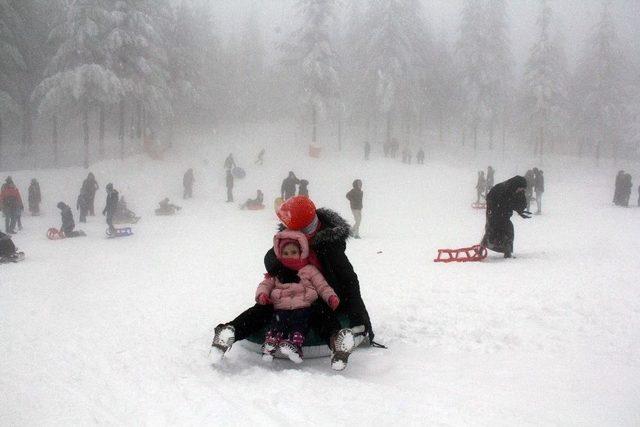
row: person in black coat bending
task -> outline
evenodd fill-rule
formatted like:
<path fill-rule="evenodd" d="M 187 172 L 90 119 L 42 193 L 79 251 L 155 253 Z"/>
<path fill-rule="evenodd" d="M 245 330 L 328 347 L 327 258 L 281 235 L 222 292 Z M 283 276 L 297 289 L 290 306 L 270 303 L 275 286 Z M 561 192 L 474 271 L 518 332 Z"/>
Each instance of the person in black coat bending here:
<path fill-rule="evenodd" d="M 293 171 L 290 171 L 287 178 L 284 179 L 281 186 L 281 196 L 284 201 L 295 196 L 296 194 L 296 186 L 301 182 L 295 175 Z"/>
<path fill-rule="evenodd" d="M 349 236 L 349 224 L 335 212 L 324 208 L 316 209 L 311 200 L 303 196 L 297 196 L 284 203 L 278 211 L 278 216 L 284 223 L 279 225 L 281 230 L 286 228 L 301 231 L 308 237 L 311 251 L 317 258 L 322 273 L 342 302 L 335 313 L 320 299 L 313 304 L 310 325 L 328 345 L 332 352 L 332 368 L 339 371 L 346 367 L 349 355 L 357 343 L 366 338 L 373 344 L 374 335 L 367 310 L 361 296 L 358 278 L 345 253 L 347 240 Z M 211 352 L 221 357 L 235 341 L 242 340 L 260 331 L 271 321 L 274 306 L 257 304 L 242 313 L 232 321 L 216 326 Z M 282 267 L 271 247 L 265 256 L 265 266 L 268 272 L 278 272 Z M 348 318 L 349 327 L 342 329 L 337 316 L 341 314 Z"/>
<path fill-rule="evenodd" d="M 513 252 L 514 232 L 514 228 L 510 219 L 514 210 L 522 217 L 526 219 L 530 218 L 530 212 L 526 211 L 526 207 L 527 203 L 525 195 L 525 191 L 527 187 L 527 182 L 525 178 L 521 176 L 516 176 L 506 181 L 495 185 L 489 192 L 486 197 L 487 206 L 486 211 L 486 219 L 485 232 L 481 245 L 496 252 L 504 253 L 504 258 L 510 258 Z"/>
<path fill-rule="evenodd" d="M 109 183 L 106 187 L 107 195 L 105 207 L 102 214 L 106 216 L 106 221 L 109 227 L 110 232 L 112 233 L 115 231 L 115 227 L 113 225 L 113 218 L 116 214 L 118 205 L 119 197 L 119 193 L 113 188 L 113 184 Z"/>
<path fill-rule="evenodd" d="M 71 208 L 63 202 L 59 202 L 57 205 L 61 212 L 61 218 L 62 224 L 60 230 L 64 235 L 64 236 L 69 238 L 81 236 L 86 234 L 82 231 L 74 231 L 75 225 Z"/>

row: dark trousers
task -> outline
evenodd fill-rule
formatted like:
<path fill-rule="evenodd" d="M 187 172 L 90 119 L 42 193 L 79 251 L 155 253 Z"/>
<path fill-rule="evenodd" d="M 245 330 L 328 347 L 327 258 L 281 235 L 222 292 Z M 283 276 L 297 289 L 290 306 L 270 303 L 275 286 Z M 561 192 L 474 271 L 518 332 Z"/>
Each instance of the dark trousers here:
<path fill-rule="evenodd" d="M 106 221 L 109 227 L 109 230 L 113 232 L 115 229 L 114 225 L 113 224 L 113 214 L 107 214 Z"/>
<path fill-rule="evenodd" d="M 86 223 L 86 218 L 88 213 L 88 209 L 85 207 L 81 207 L 80 209 L 79 220 L 80 222 L 85 223 Z"/>
<path fill-rule="evenodd" d="M 185 186 L 184 188 L 183 199 L 192 198 L 192 186 Z"/>
<path fill-rule="evenodd" d="M 274 310 L 269 329 L 274 334 L 281 334 L 282 337 L 286 338 L 290 337 L 296 332 L 300 333 L 304 336 L 308 333 L 309 327 L 309 320 L 312 310 L 309 306 L 309 308 L 296 309 L 292 310 Z"/>
<path fill-rule="evenodd" d="M 227 188 L 227 202 L 233 202 L 233 199 L 232 188 L 228 187 Z"/>
<path fill-rule="evenodd" d="M 95 216 L 94 207 L 95 193 L 89 193 L 87 196 L 88 201 L 88 205 L 89 215 L 91 216 Z"/>
<path fill-rule="evenodd" d="M 266 327 L 274 316 L 274 310 L 272 305 L 262 305 L 256 304 L 242 313 L 229 323 L 235 330 L 235 340 L 238 341 L 244 339 Z M 317 332 L 321 339 L 329 345 L 330 337 L 341 329 L 341 325 L 335 313 L 324 303 L 317 301 L 310 308 L 310 314 L 308 320 L 308 324 L 310 328 Z"/>
<path fill-rule="evenodd" d="M 17 209 L 13 208 L 8 208 L 4 210 L 5 222 L 5 229 L 7 233 L 14 233 L 17 220 Z"/>

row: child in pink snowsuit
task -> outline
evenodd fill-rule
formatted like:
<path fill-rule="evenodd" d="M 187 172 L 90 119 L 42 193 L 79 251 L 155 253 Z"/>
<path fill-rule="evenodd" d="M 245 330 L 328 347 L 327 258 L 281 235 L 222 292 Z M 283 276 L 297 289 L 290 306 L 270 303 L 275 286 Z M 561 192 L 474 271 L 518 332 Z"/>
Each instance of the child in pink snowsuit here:
<path fill-rule="evenodd" d="M 274 235 L 274 251 L 276 256 L 284 266 L 281 271 L 274 275 L 267 274 L 256 290 L 255 299 L 261 305 L 274 304 L 274 314 L 263 347 L 263 360 L 271 361 L 276 349 L 291 360 L 296 363 L 302 363 L 302 346 L 309 328 L 308 322 L 311 311 L 310 305 L 320 296 L 334 311 L 339 304 L 339 298 L 318 269 L 310 261 L 310 254 L 308 241 L 304 234 L 298 231 L 284 230 Z"/>

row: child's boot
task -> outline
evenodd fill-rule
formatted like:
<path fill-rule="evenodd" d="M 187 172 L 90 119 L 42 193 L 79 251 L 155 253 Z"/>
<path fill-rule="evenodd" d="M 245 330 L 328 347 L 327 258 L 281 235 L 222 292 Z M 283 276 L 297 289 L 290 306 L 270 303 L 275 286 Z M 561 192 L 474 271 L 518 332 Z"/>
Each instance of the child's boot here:
<path fill-rule="evenodd" d="M 282 334 L 278 332 L 274 332 L 270 330 L 266 333 L 265 341 L 262 347 L 262 352 L 263 354 L 262 359 L 267 362 L 271 362 L 273 360 L 273 356 L 282 338 Z"/>
<path fill-rule="evenodd" d="M 331 361 L 331 368 L 338 371 L 344 370 L 346 368 L 350 354 L 355 346 L 355 342 L 353 333 L 351 329 L 345 328 L 332 335 L 330 341 L 330 347 L 332 352 Z"/>
<path fill-rule="evenodd" d="M 304 335 L 299 332 L 292 333 L 291 340 L 285 340 L 281 341 L 279 345 L 279 349 L 282 354 L 286 356 L 293 362 L 297 364 L 301 363 L 303 361 L 302 346 L 304 342 Z"/>
<path fill-rule="evenodd" d="M 235 340 L 235 330 L 234 326 L 221 324 L 214 328 L 214 336 L 210 354 L 214 363 L 218 363 L 233 344 Z"/>

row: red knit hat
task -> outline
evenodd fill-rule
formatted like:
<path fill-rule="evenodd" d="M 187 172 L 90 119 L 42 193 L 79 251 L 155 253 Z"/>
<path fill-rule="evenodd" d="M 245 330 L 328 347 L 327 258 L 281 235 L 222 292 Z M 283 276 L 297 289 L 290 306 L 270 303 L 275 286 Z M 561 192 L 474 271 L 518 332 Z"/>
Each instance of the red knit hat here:
<path fill-rule="evenodd" d="M 300 231 L 307 235 L 311 235 L 317 230 L 319 223 L 316 213 L 316 208 L 313 202 L 307 196 L 295 196 L 285 201 L 279 208 L 276 213 L 279 218 L 288 229 Z"/>

